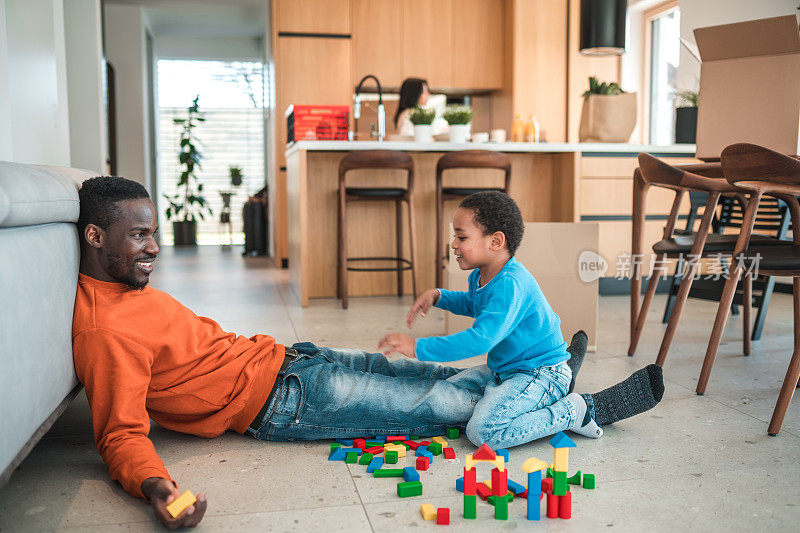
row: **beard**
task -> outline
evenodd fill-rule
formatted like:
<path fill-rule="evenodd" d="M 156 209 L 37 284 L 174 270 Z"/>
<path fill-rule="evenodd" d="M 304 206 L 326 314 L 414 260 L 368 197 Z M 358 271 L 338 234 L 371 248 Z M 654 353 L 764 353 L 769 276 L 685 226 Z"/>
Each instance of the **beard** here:
<path fill-rule="evenodd" d="M 143 279 L 136 276 L 136 267 L 135 263 L 127 263 L 125 259 L 120 253 L 114 251 L 109 253 L 108 258 L 108 272 L 117 280 L 133 289 L 141 291 L 146 287 L 149 281 L 149 276 L 143 274 Z"/>

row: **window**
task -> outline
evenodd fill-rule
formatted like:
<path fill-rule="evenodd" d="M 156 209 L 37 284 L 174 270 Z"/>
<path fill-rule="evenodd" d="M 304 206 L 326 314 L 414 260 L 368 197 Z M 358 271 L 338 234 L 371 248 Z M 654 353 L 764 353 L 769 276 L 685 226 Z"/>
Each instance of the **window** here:
<path fill-rule="evenodd" d="M 231 238 L 228 232 L 229 227 L 220 222 L 223 211 L 223 192 L 231 191 L 229 166 L 241 167 L 244 178 L 230 202 L 230 227 L 233 233 L 232 244 L 244 243 L 242 208 L 248 197 L 264 187 L 264 78 L 263 65 L 258 62 L 191 61 L 183 60 L 159 60 L 157 65 L 159 106 L 158 115 L 159 190 L 161 194 L 173 195 L 181 172 L 178 160 L 179 141 L 183 125 L 173 123 L 173 118 L 183 118 L 194 97 L 199 96 L 199 109 L 206 120 L 193 130 L 198 140 L 202 167 L 195 172 L 204 185 L 203 194 L 214 213 L 198 221 L 197 234 L 198 244 L 228 244 Z M 168 245 L 173 242 L 172 225 L 165 217 L 166 201 L 160 197 L 159 218 L 162 243 Z"/>
<path fill-rule="evenodd" d="M 674 143 L 674 97 L 676 90 L 676 80 L 680 54 L 680 11 L 676 2 L 669 2 L 645 13 L 646 40 L 649 44 L 645 51 L 648 65 L 646 72 L 647 97 L 649 113 L 647 117 L 648 123 L 649 143 L 657 145 L 668 145 Z"/>

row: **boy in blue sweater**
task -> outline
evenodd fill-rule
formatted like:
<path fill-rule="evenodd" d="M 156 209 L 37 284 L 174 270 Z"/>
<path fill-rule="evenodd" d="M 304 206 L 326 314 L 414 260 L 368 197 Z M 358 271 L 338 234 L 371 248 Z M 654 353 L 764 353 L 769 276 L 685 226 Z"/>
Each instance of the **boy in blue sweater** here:
<path fill-rule="evenodd" d="M 560 319 L 550 307 L 533 275 L 513 257 L 522 239 L 524 224 L 517 204 L 503 192 L 475 193 L 462 201 L 453 218 L 455 236 L 451 246 L 461 270 L 472 270 L 466 292 L 437 289 L 429 290 L 420 296 L 409 311 L 407 322 L 410 328 L 418 314 L 424 317 L 432 305 L 454 313 L 475 318 L 473 326 L 465 331 L 445 336 L 414 339 L 404 334 L 389 334 L 377 347 L 385 352 L 395 351 L 422 361 L 448 362 L 487 353 L 487 364 L 465 370 L 447 379 L 470 389 L 483 389 L 483 397 L 477 404 L 466 428 L 467 437 L 476 445 L 486 443 L 493 447 L 508 447 L 521 444 L 568 429 L 590 438 L 599 438 L 604 432 L 595 419 L 595 405 L 606 411 L 625 412 L 623 418 L 650 408 L 660 400 L 664 387 L 659 367 L 643 369 L 615 387 L 594 395 L 572 394 L 573 372 L 568 362 L 570 355 L 560 329 Z M 622 418 L 607 416 L 609 422 Z"/>

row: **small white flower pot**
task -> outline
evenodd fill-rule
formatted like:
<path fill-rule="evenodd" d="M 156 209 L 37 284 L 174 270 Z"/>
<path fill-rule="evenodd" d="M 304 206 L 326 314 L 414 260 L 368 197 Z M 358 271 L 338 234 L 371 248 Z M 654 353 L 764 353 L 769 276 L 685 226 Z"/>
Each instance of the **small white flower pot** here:
<path fill-rule="evenodd" d="M 449 138 L 450 142 L 455 143 L 467 143 L 469 136 L 470 124 L 454 124 L 449 126 Z"/>
<path fill-rule="evenodd" d="M 433 140 L 432 129 L 432 125 L 418 124 L 414 126 L 414 141 L 422 143 L 431 143 Z"/>

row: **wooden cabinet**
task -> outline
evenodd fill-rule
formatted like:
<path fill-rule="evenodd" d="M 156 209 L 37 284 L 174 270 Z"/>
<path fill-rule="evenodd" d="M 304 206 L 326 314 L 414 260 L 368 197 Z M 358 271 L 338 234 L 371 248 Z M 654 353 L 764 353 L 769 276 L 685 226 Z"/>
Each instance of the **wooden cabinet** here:
<path fill-rule="evenodd" d="M 278 32 L 349 34 L 351 30 L 350 23 L 350 15 L 351 5 L 350 0 L 275 0 L 275 23 Z"/>
<path fill-rule="evenodd" d="M 453 7 L 453 61 L 452 65 L 453 77 L 452 85 L 457 88 L 498 89 L 502 88 L 503 74 L 503 0 L 455 0 Z"/>
<path fill-rule="evenodd" d="M 447 88 L 453 86 L 452 35 L 453 0 L 403 0 L 403 67 L 404 77 L 416 77 L 426 79 L 432 88 Z"/>
<path fill-rule="evenodd" d="M 354 73 L 354 84 L 368 74 L 372 74 L 378 77 L 384 87 L 399 87 L 403 79 L 403 49 L 401 45 L 403 37 L 402 24 L 402 2 L 398 0 L 353 0 L 353 17 L 352 26 Z"/>

